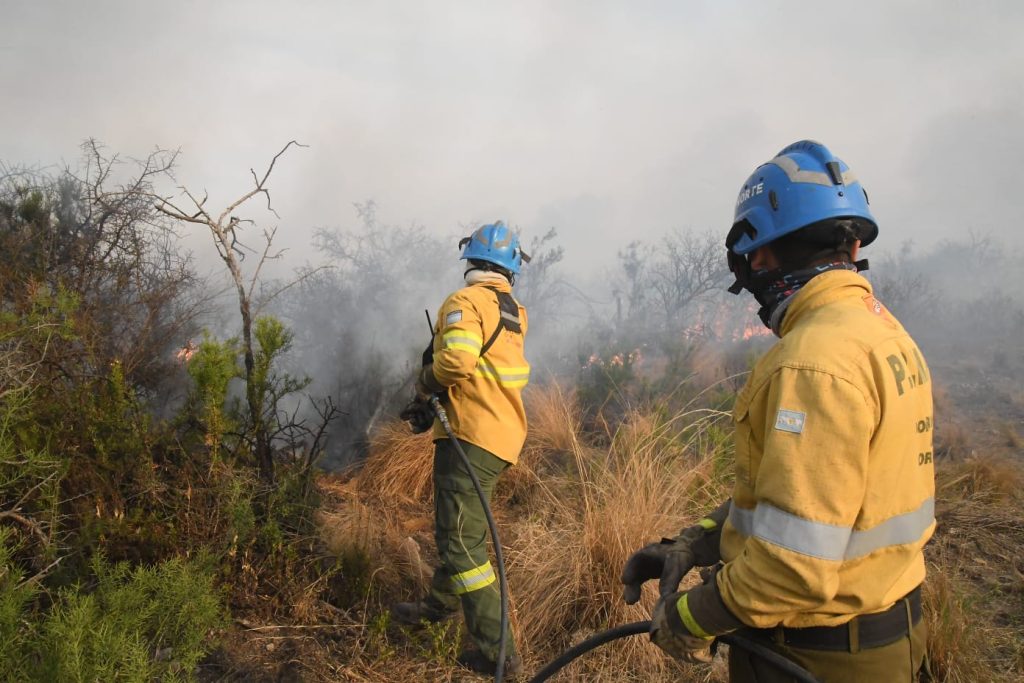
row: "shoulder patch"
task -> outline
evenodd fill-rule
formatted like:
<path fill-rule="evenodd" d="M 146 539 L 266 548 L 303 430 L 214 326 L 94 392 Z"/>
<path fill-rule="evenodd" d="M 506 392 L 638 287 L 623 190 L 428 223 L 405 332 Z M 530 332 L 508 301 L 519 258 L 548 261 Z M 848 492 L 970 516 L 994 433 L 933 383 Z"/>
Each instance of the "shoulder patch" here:
<path fill-rule="evenodd" d="M 450 326 L 455 324 L 461 321 L 463 317 L 461 310 L 456 310 L 448 313 L 445 318 L 445 322 L 446 326 Z"/>
<path fill-rule="evenodd" d="M 805 422 L 806 414 L 802 412 L 780 409 L 778 412 L 775 427 L 776 430 L 798 434 L 802 433 Z"/>
<path fill-rule="evenodd" d="M 869 311 L 880 318 L 891 326 L 895 326 L 894 320 L 886 307 L 876 298 L 873 295 L 869 294 L 862 298 L 866 306 Z"/>

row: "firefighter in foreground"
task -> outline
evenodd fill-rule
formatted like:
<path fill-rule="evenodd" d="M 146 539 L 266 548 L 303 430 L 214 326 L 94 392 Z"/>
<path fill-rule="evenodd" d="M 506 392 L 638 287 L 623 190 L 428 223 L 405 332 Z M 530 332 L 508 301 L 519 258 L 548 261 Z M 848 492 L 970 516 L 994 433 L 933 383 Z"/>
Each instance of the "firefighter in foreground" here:
<path fill-rule="evenodd" d="M 423 432 L 432 426 L 436 446 L 433 471 L 436 545 L 442 565 L 435 571 L 429 595 L 421 601 L 393 605 L 393 614 L 404 623 L 436 622 L 453 614 L 461 603 L 469 633 L 479 649 L 461 653 L 459 662 L 477 672 L 494 675 L 500 636 L 500 601 L 495 570 L 488 557 L 486 518 L 473 484 L 450 440 L 424 400 L 432 394 L 440 395 L 452 427 L 489 498 L 500 474 L 517 460 L 526 436 L 526 418 L 521 394 L 528 381 L 530 368 L 523 354 L 527 324 L 526 311 L 510 294 L 522 263 L 530 259 L 521 251 L 518 237 L 501 221 L 481 227 L 460 242 L 461 258 L 467 261 L 466 286 L 450 295 L 438 311 L 431 345 L 425 354 L 417 382 L 418 399 L 401 414 Z M 504 673 L 511 676 L 521 671 L 522 663 L 508 634 Z"/>
<path fill-rule="evenodd" d="M 714 636 L 736 631 L 767 645 L 827 682 L 912 681 L 925 676 L 926 627 L 921 615 L 921 585 L 926 575 L 922 549 L 934 531 L 934 472 L 932 460 L 932 383 L 921 352 L 902 326 L 873 295 L 870 283 L 857 272 L 867 265 L 857 260 L 859 248 L 872 242 L 879 233 L 864 190 L 851 170 L 820 143 L 801 140 L 756 169 L 739 192 L 733 227 L 726 241 L 733 293 L 749 290 L 761 306 L 758 317 L 781 339 L 758 361 L 735 403 L 735 485 L 731 499 L 674 539 L 651 544 L 634 553 L 623 569 L 624 600 L 636 603 L 644 580 L 660 578 L 660 595 L 652 616 L 651 640 L 672 656 L 690 662 L 708 662 Z M 770 666 L 733 647 L 728 655 L 731 682 L 789 680 Z M 679 581 L 693 566 L 705 566 L 702 585 L 679 592 Z"/>

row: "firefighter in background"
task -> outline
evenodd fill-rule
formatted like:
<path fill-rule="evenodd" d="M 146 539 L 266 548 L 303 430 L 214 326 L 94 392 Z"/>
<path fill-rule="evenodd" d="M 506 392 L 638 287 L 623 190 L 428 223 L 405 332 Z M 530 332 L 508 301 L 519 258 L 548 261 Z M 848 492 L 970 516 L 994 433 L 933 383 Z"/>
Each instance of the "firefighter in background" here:
<path fill-rule="evenodd" d="M 526 436 L 526 417 L 521 394 L 528 381 L 530 369 L 523 353 L 527 324 L 526 311 L 510 293 L 522 263 L 530 259 L 522 252 L 518 237 L 501 222 L 482 226 L 460 242 L 461 259 L 466 261 L 465 286 L 449 296 L 438 311 L 432 339 L 416 382 L 419 398 L 401 414 L 423 432 L 432 425 L 436 448 L 433 471 L 436 542 L 441 565 L 434 573 L 429 594 L 424 600 L 393 605 L 392 612 L 405 623 L 436 622 L 454 613 L 461 603 L 469 633 L 479 649 L 461 653 L 459 662 L 477 672 L 494 675 L 500 636 L 500 598 L 495 570 L 488 558 L 486 517 L 470 477 L 449 438 L 424 399 L 435 393 L 441 395 L 453 431 L 473 466 L 488 500 L 501 472 L 516 462 Z M 510 633 L 507 638 L 505 673 L 512 676 L 523 669 Z"/>
<path fill-rule="evenodd" d="M 872 243 L 878 232 L 865 192 L 851 170 L 820 143 L 801 140 L 756 169 L 739 193 L 733 227 L 726 241 L 729 268 L 736 278 L 730 292 L 750 291 L 761 306 L 759 317 L 780 339 L 757 363 L 735 403 L 735 483 L 731 500 L 674 539 L 651 544 L 634 553 L 622 571 L 626 602 L 637 602 L 643 581 L 660 577 L 660 597 L 652 615 L 651 639 L 668 654 L 687 661 L 710 661 L 709 647 L 715 636 L 735 631 L 765 644 L 829 683 L 912 681 L 925 674 L 926 627 L 921 615 L 921 585 L 926 575 L 922 549 L 934 531 L 934 471 L 932 461 L 932 384 L 921 352 L 901 325 L 873 295 L 870 283 L 857 273 L 867 265 L 857 259 L 859 247 Z M 792 680 L 738 648 L 729 648 L 731 682 Z M 679 592 L 677 583 L 693 566 L 710 566 L 701 585 Z"/>

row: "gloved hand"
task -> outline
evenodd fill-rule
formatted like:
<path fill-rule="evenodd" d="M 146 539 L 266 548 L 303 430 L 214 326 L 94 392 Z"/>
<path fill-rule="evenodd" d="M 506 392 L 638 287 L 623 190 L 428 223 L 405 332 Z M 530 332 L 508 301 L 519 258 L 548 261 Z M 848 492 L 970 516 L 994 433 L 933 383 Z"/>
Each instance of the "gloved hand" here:
<path fill-rule="evenodd" d="M 620 580 L 625 586 L 623 590 L 623 600 L 630 605 L 635 604 L 640 598 L 642 584 L 648 580 L 661 577 L 664 568 L 669 546 L 674 542 L 669 539 L 664 539 L 659 543 L 653 543 L 645 546 L 632 554 L 624 565 Z"/>
<path fill-rule="evenodd" d="M 441 393 L 445 391 L 445 387 L 439 383 L 434 375 L 432 363 L 424 366 L 418 374 L 416 380 L 415 387 L 419 398 L 429 400 L 430 395 Z"/>
<path fill-rule="evenodd" d="M 669 655 L 676 659 L 690 663 L 710 663 L 713 657 L 710 649 L 714 639 L 713 637 L 700 637 L 693 634 L 677 619 L 670 619 L 670 611 L 676 611 L 678 602 L 685 594 L 674 593 L 659 599 L 652 614 L 652 624 L 650 632 L 651 641 Z"/>
<path fill-rule="evenodd" d="M 413 433 L 418 434 L 422 433 L 430 429 L 433 423 L 435 415 L 431 406 L 421 398 L 417 397 L 405 406 L 399 415 L 402 420 L 410 423 Z"/>
<path fill-rule="evenodd" d="M 703 533 L 703 529 L 697 526 L 687 528 L 675 539 L 664 539 L 659 543 L 652 543 L 633 553 L 624 566 L 620 580 L 625 586 L 622 597 L 627 604 L 634 604 L 640 599 L 642 584 L 651 579 L 659 578 L 659 595 L 663 596 L 675 591 L 684 575 L 695 566 L 695 556 L 691 546 Z"/>
<path fill-rule="evenodd" d="M 675 591 L 684 576 L 695 566 L 710 566 L 720 561 L 719 542 L 721 526 L 728 514 L 730 503 L 728 499 L 699 523 L 685 529 L 674 539 L 664 539 L 659 543 L 650 544 L 635 552 L 626 562 L 620 579 L 625 586 L 622 597 L 627 604 L 635 604 L 640 598 L 642 584 L 650 579 L 659 578 L 659 595 L 664 596 Z"/>

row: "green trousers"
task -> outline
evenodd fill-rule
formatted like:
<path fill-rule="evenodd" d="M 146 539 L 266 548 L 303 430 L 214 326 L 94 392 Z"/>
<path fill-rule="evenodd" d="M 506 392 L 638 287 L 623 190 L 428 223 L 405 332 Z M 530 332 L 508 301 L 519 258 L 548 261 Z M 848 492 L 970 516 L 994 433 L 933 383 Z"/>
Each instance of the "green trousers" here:
<path fill-rule="evenodd" d="M 469 634 L 484 655 L 493 661 L 497 659 L 500 635 L 500 596 L 497 572 L 489 560 L 487 541 L 488 531 L 485 513 L 471 479 L 451 440 L 443 439 L 436 442 L 433 471 L 435 524 L 435 538 L 441 565 L 434 573 L 427 606 L 442 612 L 455 612 L 461 603 Z M 488 502 L 499 476 L 509 464 L 484 449 L 459 440 L 476 473 Z M 506 648 L 506 658 L 516 652 L 509 633 Z"/>
<path fill-rule="evenodd" d="M 927 670 L 925 659 L 927 629 L 923 617 L 904 638 L 881 647 L 861 650 L 855 653 L 804 649 L 770 644 L 771 648 L 809 671 L 824 683 L 913 683 L 931 680 L 930 676 L 922 675 L 922 669 Z M 761 658 L 733 646 L 729 650 L 729 683 L 792 683 L 795 679 L 784 674 Z"/>

